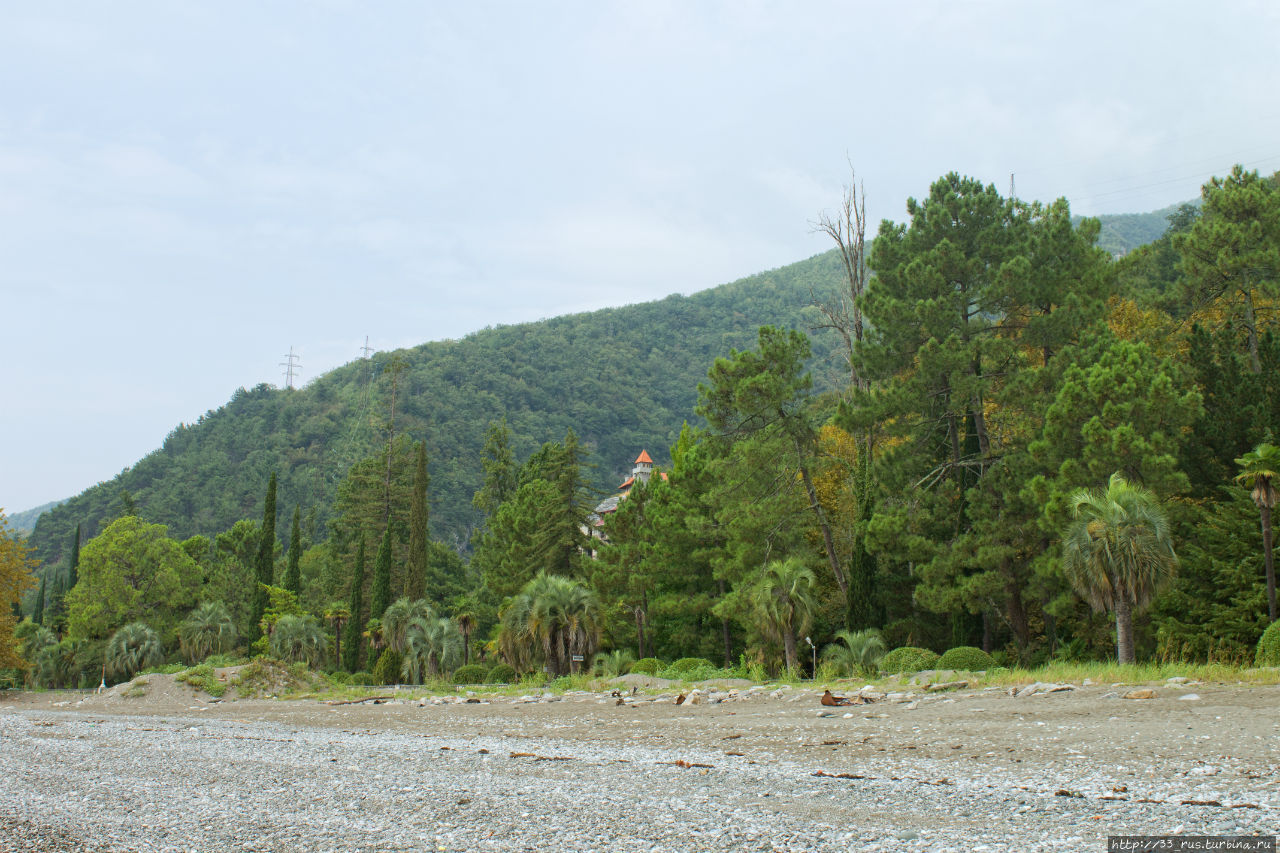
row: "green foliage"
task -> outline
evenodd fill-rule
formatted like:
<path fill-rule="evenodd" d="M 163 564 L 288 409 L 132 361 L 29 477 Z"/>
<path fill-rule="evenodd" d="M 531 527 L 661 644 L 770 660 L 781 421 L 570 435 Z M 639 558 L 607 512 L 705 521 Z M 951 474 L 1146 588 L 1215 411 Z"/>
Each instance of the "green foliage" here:
<path fill-rule="evenodd" d="M 175 679 L 180 682 L 188 684 L 214 697 L 221 697 L 225 694 L 227 687 L 226 683 L 217 677 L 212 665 L 205 663 L 183 671 L 177 674 Z"/>
<path fill-rule="evenodd" d="M 879 661 L 880 671 L 892 674 L 897 673 L 912 673 L 935 667 L 940 658 L 939 654 L 927 649 L 909 646 L 896 648 L 885 654 Z"/>
<path fill-rule="evenodd" d="M 257 639 L 263 630 L 260 624 L 268 605 L 268 597 L 265 588 L 274 585 L 274 558 L 277 545 L 275 531 L 276 518 L 277 474 L 273 471 L 269 480 L 264 504 L 263 519 L 258 549 L 254 564 L 254 576 L 257 584 L 254 588 L 249 633 L 250 638 Z"/>
<path fill-rule="evenodd" d="M 351 674 L 348 683 L 354 686 L 376 686 L 382 684 L 372 673 L 360 671 Z"/>
<path fill-rule="evenodd" d="M 650 657 L 638 660 L 631 664 L 629 672 L 648 675 L 656 675 L 664 666 L 659 659 Z"/>
<path fill-rule="evenodd" d="M 488 674 L 488 670 L 485 666 L 478 664 L 471 664 L 457 668 L 452 675 L 452 681 L 457 684 L 480 684 L 486 681 Z"/>
<path fill-rule="evenodd" d="M 176 542 L 167 537 L 165 526 L 147 523 L 134 516 L 125 516 L 113 522 L 100 534 L 85 545 L 82 551 L 78 584 L 67 596 L 69 636 L 79 639 L 105 639 L 124 624 L 149 619 L 160 636 L 171 637 L 179 619 L 195 604 L 194 593 L 199 587 L 199 568 Z"/>
<path fill-rule="evenodd" d="M 401 672 L 408 683 L 417 684 L 427 679 L 441 676 L 462 660 L 462 636 L 453 620 L 429 615 L 415 617 L 410 620 L 405 631 L 404 651 Z"/>
<path fill-rule="evenodd" d="M 287 663 L 295 663 L 302 662 L 311 667 L 318 667 L 324 660 L 327 641 L 314 616 L 308 615 L 300 616 L 291 614 L 282 616 L 275 624 L 270 636 L 270 648 L 273 656 Z"/>
<path fill-rule="evenodd" d="M 957 670 L 975 672 L 990 670 L 996 667 L 996 663 L 990 655 L 978 648 L 969 646 L 960 646 L 948 650 L 934 663 L 934 668 L 945 670 Z"/>
<path fill-rule="evenodd" d="M 874 629 L 868 629 L 856 632 L 844 631 L 836 632 L 839 642 L 828 645 L 823 651 L 822 660 L 841 676 L 853 676 L 861 674 L 871 675 L 875 673 L 886 652 L 884 640 L 879 631 Z"/>
<path fill-rule="evenodd" d="M 1280 622 L 1273 622 L 1263 633 L 1258 642 L 1255 655 L 1254 665 L 1258 667 L 1269 666 L 1280 666 Z"/>
<path fill-rule="evenodd" d="M 280 696 L 309 686 L 307 679 L 299 677 L 299 673 L 280 661 L 267 658 L 258 658 L 243 666 L 239 670 L 230 680 L 229 684 L 236 689 L 238 698 L 252 698 L 260 696 Z"/>
<path fill-rule="evenodd" d="M 292 517 L 288 561 L 285 576 L 281 585 L 296 596 L 301 593 L 301 575 L 300 564 L 302 552 L 302 545 L 300 515 L 300 507 L 295 504 L 295 509 Z"/>
<path fill-rule="evenodd" d="M 514 668 L 508 664 L 504 663 L 500 663 L 489 669 L 484 682 L 491 684 L 508 684 L 517 682 L 517 674 Z"/>
<path fill-rule="evenodd" d="M 381 618 L 384 612 L 391 602 L 390 594 L 391 586 L 391 530 L 389 525 L 384 532 L 375 560 L 370 611 L 370 618 Z"/>
<path fill-rule="evenodd" d="M 402 659 L 401 654 L 387 647 L 382 653 L 378 659 L 372 671 L 374 682 L 381 685 L 389 685 L 401 683 Z"/>
<path fill-rule="evenodd" d="M 675 660 L 670 665 L 665 668 L 666 673 L 684 674 L 692 670 L 705 669 L 716 669 L 716 666 L 710 661 L 704 658 L 692 657 L 688 657 Z"/>
<path fill-rule="evenodd" d="M 365 540 L 362 534 L 359 542 L 350 591 L 350 602 L 346 615 L 346 631 L 343 644 L 342 667 L 348 671 L 354 672 L 359 669 L 361 660 L 361 626 L 365 624 L 365 618 L 363 614 L 363 586 L 365 571 Z"/>
<path fill-rule="evenodd" d="M 540 660 L 553 676 L 578 673 L 580 667 L 573 657 L 580 656 L 586 661 L 592 657 L 599 645 L 602 619 L 597 598 L 584 584 L 557 575 L 539 574 L 525 585 L 518 595 L 510 599 L 503 610 L 498 645 L 507 661 L 521 665 Z"/>
<path fill-rule="evenodd" d="M 205 602 L 196 608 L 179 627 L 178 633 L 181 653 L 187 661 L 194 664 L 203 661 L 212 654 L 229 652 L 237 641 L 237 632 L 226 606 L 220 602 Z"/>
<path fill-rule="evenodd" d="M 403 586 L 403 595 L 410 600 L 423 599 L 428 587 L 437 588 L 440 582 L 432 583 L 428 577 L 430 557 L 430 546 L 428 492 L 429 480 L 425 443 L 420 442 L 416 447 L 414 480 L 410 505 L 408 551 L 405 580 Z"/>
<path fill-rule="evenodd" d="M 145 668 L 159 664 L 163 659 L 163 647 L 156 632 L 143 623 L 135 622 L 122 627 L 112 635 L 106 647 L 105 660 L 107 674 L 120 680 L 126 680 Z"/>

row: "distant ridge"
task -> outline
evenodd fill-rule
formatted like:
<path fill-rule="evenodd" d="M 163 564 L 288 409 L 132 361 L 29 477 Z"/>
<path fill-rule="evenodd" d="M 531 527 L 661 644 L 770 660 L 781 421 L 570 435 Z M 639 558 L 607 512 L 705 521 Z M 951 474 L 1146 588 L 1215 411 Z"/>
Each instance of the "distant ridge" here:
<path fill-rule="evenodd" d="M 460 549 L 479 519 L 470 502 L 482 475 L 480 456 L 487 424 L 505 416 L 514 432 L 514 448 L 520 459 L 572 427 L 588 450 L 593 479 L 603 489 L 614 487 L 641 448 L 649 448 L 660 465 L 686 420 L 692 420 L 698 385 L 716 357 L 754 345 L 758 326 L 771 323 L 809 330 L 815 324 L 810 295 L 835 289 L 842 273 L 834 251 L 800 262 L 687 296 L 673 295 L 657 301 L 481 330 L 458 340 L 438 341 L 349 363 L 294 391 L 263 385 L 237 391 L 226 404 L 173 431 L 159 448 L 109 481 L 95 485 L 41 516 L 29 540 L 46 566 L 58 562 L 77 522 L 88 539 L 121 511 L 126 490 L 143 518 L 168 525 L 171 536 L 212 535 L 242 519 L 260 517 L 263 490 L 271 471 L 278 471 L 281 517 L 299 503 L 305 514 L 314 507 L 320 535 L 337 485 L 352 464 L 383 447 L 389 385 L 387 366 L 394 354 L 405 361 L 399 381 L 396 432 L 428 443 L 432 535 Z M 829 355 L 830 337 L 816 334 L 814 372 L 820 388 L 838 370 Z"/>

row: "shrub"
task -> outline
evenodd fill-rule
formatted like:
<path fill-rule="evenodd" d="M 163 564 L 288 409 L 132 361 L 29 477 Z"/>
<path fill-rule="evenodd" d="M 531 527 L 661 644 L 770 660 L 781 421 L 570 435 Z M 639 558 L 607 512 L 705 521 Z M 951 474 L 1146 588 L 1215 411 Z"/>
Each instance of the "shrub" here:
<path fill-rule="evenodd" d="M 716 669 L 715 665 L 710 661 L 704 658 L 696 657 L 687 657 L 676 660 L 665 669 L 669 672 L 680 673 L 696 670 Z"/>
<path fill-rule="evenodd" d="M 371 673 L 364 671 L 360 671 L 350 675 L 350 677 L 347 683 L 354 686 L 374 686 L 380 684 Z"/>
<path fill-rule="evenodd" d="M 453 674 L 452 679 L 455 684 L 475 684 L 484 683 L 488 674 L 488 670 L 483 666 L 479 664 L 470 664 L 458 668 Z"/>
<path fill-rule="evenodd" d="M 650 657 L 638 660 L 631 665 L 630 672 L 651 675 L 656 675 L 658 671 L 663 667 L 660 659 Z"/>
<path fill-rule="evenodd" d="M 204 663 L 180 673 L 175 678 L 176 680 L 190 685 L 214 697 L 220 697 L 224 695 L 226 690 L 226 684 L 217 677 L 211 665 Z"/>
<path fill-rule="evenodd" d="M 1255 659 L 1255 666 L 1280 666 L 1280 621 L 1272 623 L 1264 632 L 1257 645 Z"/>
<path fill-rule="evenodd" d="M 240 698 L 246 698 L 263 694 L 271 696 L 283 694 L 304 686 L 283 662 L 267 658 L 259 658 L 242 667 L 231 682 L 231 686 L 235 687 Z"/>
<path fill-rule="evenodd" d="M 507 684 L 514 683 L 518 680 L 516 672 L 514 668 L 508 664 L 504 663 L 499 663 L 488 671 L 485 682 L 491 684 Z"/>
<path fill-rule="evenodd" d="M 352 675 L 341 670 L 337 670 L 332 672 L 326 673 L 326 678 L 331 684 L 338 685 L 346 685 L 351 683 Z"/>
<path fill-rule="evenodd" d="M 974 672 L 994 669 L 997 665 L 990 655 L 978 648 L 969 646 L 960 646 L 946 651 L 936 663 L 936 668 Z"/>
<path fill-rule="evenodd" d="M 400 654 L 392 649 L 387 648 L 381 654 L 372 671 L 372 675 L 377 685 L 389 685 L 399 683 L 402 669 L 402 659 Z"/>
<path fill-rule="evenodd" d="M 937 654 L 928 649 L 907 646 L 897 648 L 887 653 L 880 659 L 879 666 L 880 670 L 887 673 L 914 673 L 931 667 L 940 660 Z"/>

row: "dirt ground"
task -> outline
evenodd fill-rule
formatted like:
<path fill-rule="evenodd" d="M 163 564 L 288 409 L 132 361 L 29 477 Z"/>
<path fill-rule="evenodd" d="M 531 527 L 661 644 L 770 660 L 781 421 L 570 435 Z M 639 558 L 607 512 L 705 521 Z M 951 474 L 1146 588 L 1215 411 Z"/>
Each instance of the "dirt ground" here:
<path fill-rule="evenodd" d="M 387 703 L 332 705 L 317 699 L 257 699 L 217 701 L 165 676 L 149 676 L 146 695 L 128 698 L 126 684 L 102 696 L 58 692 L 9 694 L 0 698 L 0 709 L 65 711 L 99 715 L 181 715 L 357 730 L 411 731 L 473 739 L 489 736 L 588 744 L 627 744 L 723 753 L 727 758 L 758 762 L 797 761 L 829 773 L 908 772 L 912 767 L 954 775 L 1007 774 L 1024 780 L 1042 776 L 1049 787 L 1062 778 L 1087 780 L 1099 789 L 1082 793 L 1106 797 L 1116 787 L 1167 797 L 1180 776 L 1189 783 L 1218 781 L 1280 809 L 1280 686 L 1210 685 L 1153 685 L 1154 699 L 1121 699 L 1133 686 L 1100 685 L 1026 697 L 1013 697 L 1006 688 L 923 693 L 846 708 L 823 708 L 817 691 L 801 688 L 711 693 L 717 704 L 674 704 L 675 691 L 629 697 L 622 706 L 607 687 L 599 692 L 533 697 L 476 694 L 468 704 L 460 696 L 422 705 L 406 691 Z"/>

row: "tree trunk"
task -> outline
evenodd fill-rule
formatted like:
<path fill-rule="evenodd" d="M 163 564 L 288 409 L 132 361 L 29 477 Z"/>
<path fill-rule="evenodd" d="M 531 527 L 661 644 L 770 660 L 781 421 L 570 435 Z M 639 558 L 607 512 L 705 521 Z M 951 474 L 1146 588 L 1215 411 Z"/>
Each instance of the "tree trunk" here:
<path fill-rule="evenodd" d="M 724 666 L 726 669 L 732 666 L 732 655 L 731 634 L 728 618 L 722 618 L 722 636 L 724 648 Z M 718 583 L 720 597 L 723 599 L 726 593 L 726 586 L 725 582 L 722 578 Z"/>
<path fill-rule="evenodd" d="M 1010 627 L 1014 635 L 1015 642 L 1018 646 L 1020 654 L 1025 654 L 1030 641 L 1028 619 L 1020 585 L 1011 577 L 1006 584 L 1007 605 L 1006 606 Z"/>
<path fill-rule="evenodd" d="M 641 660 L 646 657 L 646 648 L 644 628 L 644 612 L 641 607 L 636 607 L 633 612 L 636 624 L 638 643 L 638 656 Z"/>
<path fill-rule="evenodd" d="M 847 599 L 848 595 L 848 583 L 835 550 L 833 535 L 817 496 L 816 491 L 807 467 L 801 462 L 798 467 L 813 512 L 820 528 L 828 561 L 842 596 Z M 802 449 L 799 440 L 795 439 L 795 443 L 798 459 L 803 459 Z"/>
<path fill-rule="evenodd" d="M 783 633 L 785 659 L 788 670 L 795 672 L 797 668 L 796 640 L 793 632 L 786 629 Z"/>
<path fill-rule="evenodd" d="M 1262 372 L 1259 353 L 1259 341 L 1255 315 L 1251 293 L 1246 288 L 1244 292 L 1245 320 L 1250 361 L 1251 372 L 1258 375 Z M 1276 618 L 1273 609 L 1272 620 Z"/>
<path fill-rule="evenodd" d="M 339 669 L 342 665 L 342 654 L 341 645 L 342 625 L 341 621 L 335 621 L 335 660 Z"/>
<path fill-rule="evenodd" d="M 982 650 L 989 655 L 992 651 L 993 641 L 992 620 L 989 611 L 984 610 L 982 614 L 982 623 L 983 627 L 982 636 Z"/>
<path fill-rule="evenodd" d="M 1136 659 L 1133 646 L 1133 631 L 1131 605 L 1127 597 L 1122 593 L 1117 593 L 1114 598 L 1114 605 L 1117 635 L 1117 656 L 1120 664 L 1136 664 Z"/>
<path fill-rule="evenodd" d="M 1275 570 L 1273 548 L 1272 513 L 1271 508 L 1265 505 L 1260 508 L 1264 555 L 1264 559 L 1269 617 L 1269 622 L 1274 622 L 1278 619 L 1277 610 L 1276 577 Z"/>

